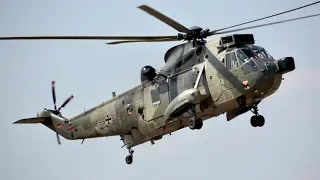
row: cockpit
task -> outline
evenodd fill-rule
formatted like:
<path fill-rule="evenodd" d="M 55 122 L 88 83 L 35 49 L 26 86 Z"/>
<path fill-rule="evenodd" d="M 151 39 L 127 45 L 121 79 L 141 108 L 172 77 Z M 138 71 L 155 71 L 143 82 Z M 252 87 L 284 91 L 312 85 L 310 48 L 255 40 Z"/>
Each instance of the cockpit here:
<path fill-rule="evenodd" d="M 273 57 L 262 47 L 254 45 L 251 45 L 251 48 L 254 53 L 259 57 L 262 58 L 266 58 L 273 59 Z"/>
<path fill-rule="evenodd" d="M 218 46 L 219 52 L 225 53 L 223 56 L 221 53 L 222 62 L 226 66 L 228 70 L 235 72 L 240 70 L 245 74 L 243 75 L 249 74 L 256 71 L 266 69 L 266 62 L 275 61 L 271 55 L 262 47 L 255 45 L 254 46 L 255 42 L 253 34 L 235 34 L 221 37 L 219 42 L 221 46 Z"/>
<path fill-rule="evenodd" d="M 259 64 L 264 64 L 264 61 L 270 61 L 274 60 L 272 56 L 263 48 L 259 46 L 253 45 L 245 45 L 238 47 L 228 48 L 226 51 L 225 57 L 223 58 L 223 62 L 227 68 L 228 69 L 232 71 L 233 70 L 241 68 L 241 70 L 245 73 L 243 74 L 248 74 L 252 72 L 256 72 L 258 70 Z"/>

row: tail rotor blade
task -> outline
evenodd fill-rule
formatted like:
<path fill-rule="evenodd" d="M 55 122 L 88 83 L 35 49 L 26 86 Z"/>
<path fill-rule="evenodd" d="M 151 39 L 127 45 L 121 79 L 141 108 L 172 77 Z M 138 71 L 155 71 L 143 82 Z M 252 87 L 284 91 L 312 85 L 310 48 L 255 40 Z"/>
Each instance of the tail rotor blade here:
<path fill-rule="evenodd" d="M 55 88 L 55 81 L 52 81 L 52 94 L 54 106 L 54 109 L 57 110 L 56 105 L 56 101 Z"/>
<path fill-rule="evenodd" d="M 65 107 L 66 104 L 70 102 L 70 99 L 71 101 L 73 99 L 73 95 L 71 95 L 58 109 L 59 112 L 61 109 L 61 108 Z"/>

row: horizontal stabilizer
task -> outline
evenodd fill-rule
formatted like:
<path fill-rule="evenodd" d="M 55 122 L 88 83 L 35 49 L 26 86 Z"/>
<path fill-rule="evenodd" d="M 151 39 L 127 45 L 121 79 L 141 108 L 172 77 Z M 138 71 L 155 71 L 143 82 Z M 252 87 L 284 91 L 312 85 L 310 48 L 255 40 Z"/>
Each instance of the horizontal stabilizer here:
<path fill-rule="evenodd" d="M 31 118 L 21 119 L 13 123 L 14 124 L 32 124 L 41 123 L 52 120 L 49 118 L 51 117 L 33 117 L 35 118 Z"/>

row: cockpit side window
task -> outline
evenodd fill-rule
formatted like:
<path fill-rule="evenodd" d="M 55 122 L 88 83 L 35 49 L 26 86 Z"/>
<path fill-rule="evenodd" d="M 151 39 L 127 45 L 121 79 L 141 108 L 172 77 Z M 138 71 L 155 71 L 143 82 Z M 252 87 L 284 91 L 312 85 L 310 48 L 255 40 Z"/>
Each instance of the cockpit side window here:
<path fill-rule="evenodd" d="M 256 58 L 256 56 L 254 52 L 250 49 L 240 49 L 236 50 L 236 55 L 238 59 L 242 70 L 244 74 L 244 75 L 254 72 L 258 71 L 257 70 L 257 68 L 255 64 L 252 60 L 252 58 Z M 250 59 L 248 56 L 248 55 L 250 56 L 251 55 Z"/>
<path fill-rule="evenodd" d="M 226 67 L 229 71 L 231 68 L 231 60 L 230 62 L 231 57 L 230 59 L 231 54 L 226 54 L 225 63 L 226 63 Z"/>
<path fill-rule="evenodd" d="M 227 54 L 226 55 L 226 66 L 229 70 L 238 68 L 239 66 L 239 64 L 236 57 L 235 52 L 231 52 Z"/>
<path fill-rule="evenodd" d="M 240 64 L 241 64 L 245 63 L 248 58 L 242 51 L 238 50 L 236 51 L 236 55 L 238 59 Z"/>

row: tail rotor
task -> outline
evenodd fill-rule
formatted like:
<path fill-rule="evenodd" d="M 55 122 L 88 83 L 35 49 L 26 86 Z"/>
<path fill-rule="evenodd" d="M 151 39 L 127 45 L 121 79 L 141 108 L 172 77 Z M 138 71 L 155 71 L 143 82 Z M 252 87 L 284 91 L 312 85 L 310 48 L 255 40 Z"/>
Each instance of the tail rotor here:
<path fill-rule="evenodd" d="M 52 93 L 53 102 L 54 106 L 54 110 L 50 110 L 55 114 L 59 116 L 61 116 L 61 109 L 65 107 L 74 97 L 73 95 L 69 96 L 59 108 L 57 108 L 56 103 L 55 85 L 55 81 L 52 81 L 51 87 Z M 56 132 L 57 140 L 58 144 L 60 145 L 61 143 L 60 138 L 58 132 Z"/>

